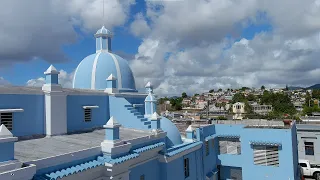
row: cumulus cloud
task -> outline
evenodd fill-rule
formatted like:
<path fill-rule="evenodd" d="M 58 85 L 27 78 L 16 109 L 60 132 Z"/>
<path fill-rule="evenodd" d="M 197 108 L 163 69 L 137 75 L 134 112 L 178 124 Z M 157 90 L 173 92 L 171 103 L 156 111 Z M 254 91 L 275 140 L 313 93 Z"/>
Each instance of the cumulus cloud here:
<path fill-rule="evenodd" d="M 75 70 L 70 73 L 67 73 L 67 72 L 61 69 L 59 72 L 60 72 L 58 80 L 62 87 L 67 88 L 72 88 L 72 84 Z M 30 86 L 41 87 L 44 83 L 45 85 L 45 78 L 41 77 L 40 77 L 36 79 L 31 79 L 27 81 L 26 86 Z"/>
<path fill-rule="evenodd" d="M 130 28 L 131 32 L 136 36 L 146 36 L 150 31 L 151 30 L 148 24 L 147 23 L 147 22 L 142 13 L 138 13 L 135 17 L 135 20 L 131 23 Z"/>
<path fill-rule="evenodd" d="M 318 58 L 320 54 L 320 23 L 317 19 L 320 15 L 320 0 L 305 1 L 293 0 L 285 0 L 281 1 L 271 0 L 222 1 L 216 0 L 191 0 L 187 2 L 171 1 L 148 1 L 147 10 L 143 17 L 136 18 L 133 24 L 147 19 L 151 28 L 141 44 L 135 58 L 131 63 L 134 73 L 138 79 L 137 84 L 143 86 L 138 81 L 144 82 L 148 79 L 156 82 L 156 92 L 162 94 L 179 94 L 183 92 L 193 93 L 207 91 L 213 88 L 238 88 L 243 86 L 256 87 L 263 85 L 267 87 L 283 87 L 287 84 L 306 86 L 317 83 L 320 71 L 320 64 Z M 257 32 L 252 39 L 239 38 L 242 30 L 250 24 L 258 25 L 267 23 L 272 27 L 270 32 Z"/>
<path fill-rule="evenodd" d="M 8 65 L 18 62 L 23 62 L 35 59 L 42 59 L 51 63 L 55 63 L 65 61 L 68 59 L 62 50 L 62 46 L 74 43 L 77 39 L 77 34 L 74 29 L 75 25 L 85 32 L 94 31 L 101 27 L 103 20 L 106 27 L 111 29 L 115 26 L 123 25 L 127 20 L 130 7 L 134 2 L 134 0 L 109 0 L 105 2 L 105 19 L 102 18 L 102 6 L 103 0 L 71 0 L 67 1 L 63 0 L 38 0 L 26 1 L 4 0 L 0 2 L 0 64 L 1 66 Z"/>
<path fill-rule="evenodd" d="M 11 83 L 2 77 L 0 77 L 0 86 L 2 86 L 11 85 L 9 84 Z"/>

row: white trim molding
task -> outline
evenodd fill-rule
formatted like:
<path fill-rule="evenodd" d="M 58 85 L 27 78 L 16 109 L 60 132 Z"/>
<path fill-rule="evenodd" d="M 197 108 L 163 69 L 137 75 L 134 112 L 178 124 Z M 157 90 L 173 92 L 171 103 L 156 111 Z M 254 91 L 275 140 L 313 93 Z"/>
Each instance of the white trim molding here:
<path fill-rule="evenodd" d="M 101 52 L 100 52 L 98 53 L 97 53 L 94 60 L 92 69 L 92 73 L 91 76 L 92 74 L 91 81 L 91 89 L 95 89 L 96 72 L 96 71 L 98 60 L 101 54 Z"/>
<path fill-rule="evenodd" d="M 179 158 L 183 156 L 193 152 L 201 148 L 202 146 L 202 144 L 200 144 L 198 145 L 193 147 L 177 154 L 170 157 L 164 156 L 166 155 L 161 155 L 159 159 L 160 162 L 164 162 L 167 163 Z"/>
<path fill-rule="evenodd" d="M 121 71 L 118 60 L 117 59 L 114 55 L 114 54 L 108 52 L 109 54 L 112 58 L 115 64 L 116 68 L 118 81 L 118 85 L 117 88 L 120 89 L 122 88 L 122 80 Z"/>
<path fill-rule="evenodd" d="M 99 108 L 99 106 L 83 106 L 83 109 L 92 109 Z"/>
<path fill-rule="evenodd" d="M 19 112 L 24 112 L 24 109 L 20 108 L 16 108 L 18 109 L 0 109 L 0 113 L 7 113 L 10 112 L 8 113 Z"/>

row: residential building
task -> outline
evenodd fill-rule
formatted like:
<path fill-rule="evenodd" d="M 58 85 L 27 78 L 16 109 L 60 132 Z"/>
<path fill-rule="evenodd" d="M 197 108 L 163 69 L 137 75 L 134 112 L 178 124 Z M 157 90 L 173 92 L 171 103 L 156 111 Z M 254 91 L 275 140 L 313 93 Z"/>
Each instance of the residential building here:
<path fill-rule="evenodd" d="M 243 118 L 245 114 L 245 104 L 242 102 L 238 102 L 234 104 L 233 105 L 233 109 L 232 109 L 234 116 L 233 114 L 233 119 L 243 119 Z"/>
<path fill-rule="evenodd" d="M 272 111 L 272 105 L 261 105 L 255 102 L 256 103 L 251 104 L 252 108 L 254 113 L 262 115 L 266 115 L 270 112 Z"/>
<path fill-rule="evenodd" d="M 0 132 L 0 180 L 55 180 L 59 179 L 72 180 L 197 180 L 242 179 L 246 180 L 259 179 L 284 179 L 299 180 L 297 150 L 296 127 L 295 122 L 289 126 L 272 126 L 264 127 L 235 124 L 218 124 L 190 126 L 185 131 L 186 137 L 182 138 L 177 128 L 169 119 L 160 116 L 156 113 L 157 103 L 152 84 L 148 82 L 143 93 L 137 92 L 131 69 L 125 60 L 111 52 L 111 41 L 112 33 L 103 27 L 95 33 L 96 41 L 96 53 L 88 56 L 80 62 L 75 72 L 73 88 L 62 88 L 58 80 L 59 73 L 52 65 L 45 71 L 46 81 L 42 88 L 30 87 L 0 87 L 0 117 L 1 121 Z"/>
<path fill-rule="evenodd" d="M 320 164 L 320 124 L 310 123 L 306 123 L 308 124 L 297 124 L 297 131 L 298 145 L 298 149 L 299 159 L 305 159 L 310 161 L 310 163 L 315 164 Z"/>

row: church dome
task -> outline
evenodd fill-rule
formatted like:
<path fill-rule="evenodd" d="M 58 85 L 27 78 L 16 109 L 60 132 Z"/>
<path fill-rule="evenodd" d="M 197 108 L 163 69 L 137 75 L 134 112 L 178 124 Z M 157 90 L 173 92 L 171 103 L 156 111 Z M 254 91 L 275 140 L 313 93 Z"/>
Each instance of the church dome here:
<path fill-rule="evenodd" d="M 135 84 L 135 80 L 132 72 L 127 61 L 119 56 L 111 52 L 111 39 L 112 35 L 111 32 L 104 27 L 100 28 L 95 35 L 96 39 L 96 53 L 88 56 L 83 59 L 80 63 L 76 69 L 74 76 L 73 83 L 73 88 L 88 89 L 95 89 L 102 90 L 107 87 L 107 82 L 106 80 L 112 73 L 117 79 L 116 85 L 120 92 L 131 91 L 136 91 Z"/>

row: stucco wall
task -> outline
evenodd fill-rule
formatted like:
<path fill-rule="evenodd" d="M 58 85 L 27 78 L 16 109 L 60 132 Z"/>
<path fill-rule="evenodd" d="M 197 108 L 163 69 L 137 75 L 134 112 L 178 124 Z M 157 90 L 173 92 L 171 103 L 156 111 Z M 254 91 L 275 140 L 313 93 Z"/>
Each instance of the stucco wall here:
<path fill-rule="evenodd" d="M 130 170 L 130 179 L 135 179 L 139 180 L 141 175 L 144 175 L 145 179 L 146 180 L 161 180 L 160 177 L 160 164 L 158 160 L 157 159 L 145 163 L 135 167 L 131 169 Z"/>
<path fill-rule="evenodd" d="M 219 154 L 219 144 L 216 137 L 215 144 L 215 151 L 217 155 L 217 164 L 219 165 L 233 167 L 241 167 L 243 179 L 265 179 L 266 177 L 270 179 L 294 179 L 296 174 L 297 164 L 293 164 L 298 161 L 296 155 L 298 147 L 294 146 L 295 142 L 294 138 L 295 134 L 293 129 L 273 129 L 251 128 L 246 128 L 242 125 L 229 125 L 219 124 L 215 126 L 215 135 L 240 135 L 241 147 L 241 155 Z M 253 151 L 250 141 L 260 141 L 279 142 L 283 144 L 279 151 L 279 167 L 265 166 L 254 165 L 253 158 Z M 208 156 L 204 156 L 204 168 L 206 172 L 211 169 L 207 166 L 212 166 L 211 162 L 207 160 Z M 202 130 L 204 136 L 209 135 L 210 131 Z M 212 161 L 215 161 L 214 157 L 211 157 Z M 207 127 L 212 129 L 212 125 Z M 211 146 L 208 147 L 212 148 Z"/>
<path fill-rule="evenodd" d="M 101 127 L 106 124 L 110 117 L 109 114 L 109 100 L 108 96 L 100 96 L 78 95 L 70 95 L 68 96 L 67 97 L 67 128 L 68 132 L 76 131 L 93 128 L 96 127 Z M 83 106 L 100 106 L 97 108 L 93 108 L 92 111 L 92 118 L 91 122 L 85 122 L 84 119 L 84 111 Z"/>
<path fill-rule="evenodd" d="M 316 164 L 320 164 L 320 133 L 318 132 L 314 132 L 298 131 L 297 135 L 298 149 L 298 153 L 299 159 L 305 159 L 310 160 L 311 163 Z M 305 152 L 305 147 L 304 142 L 313 142 L 314 146 L 314 155 L 306 155 Z"/>
<path fill-rule="evenodd" d="M 44 120 L 45 122 L 44 113 L 44 95 L 39 95 L 11 94 L 5 95 L 7 94 L 0 94 L 0 109 L 15 109 L 20 108 L 25 110 L 22 112 L 13 112 L 13 130 L 10 132 L 15 136 L 27 136 L 37 134 L 44 134 Z"/>

